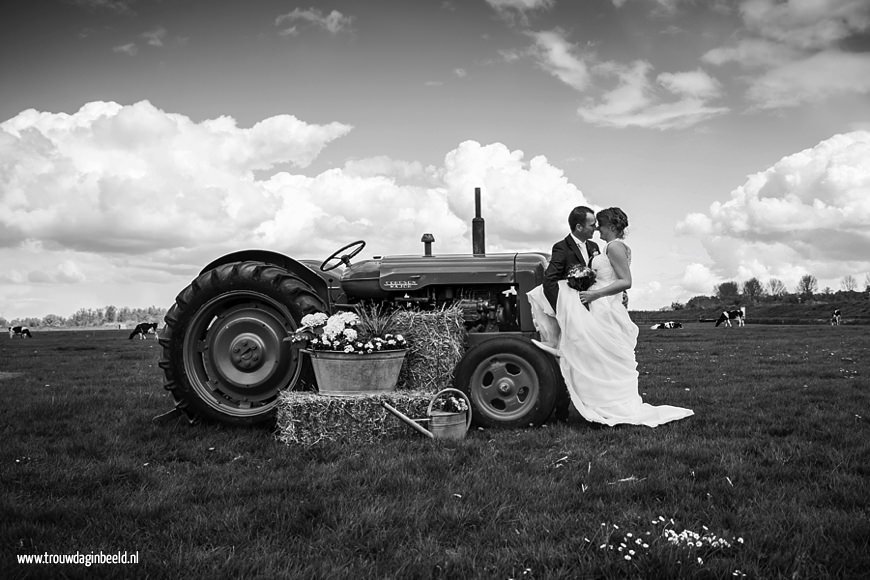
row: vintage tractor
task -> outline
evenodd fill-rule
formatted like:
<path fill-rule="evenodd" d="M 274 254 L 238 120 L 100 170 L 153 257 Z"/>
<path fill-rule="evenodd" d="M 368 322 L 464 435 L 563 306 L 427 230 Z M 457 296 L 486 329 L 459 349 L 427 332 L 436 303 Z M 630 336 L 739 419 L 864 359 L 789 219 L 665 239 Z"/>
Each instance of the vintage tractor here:
<path fill-rule="evenodd" d="M 480 214 L 480 188 L 475 189 L 476 216 L 472 221 L 473 253 L 469 255 L 432 255 L 433 235 L 423 235 L 424 255 L 383 256 L 351 264 L 366 244 L 358 240 L 339 249 L 321 263 L 294 259 L 272 251 L 248 250 L 231 253 L 209 263 L 179 295 L 166 315 L 161 340 L 165 388 L 173 393 L 177 407 L 192 421 L 200 417 L 236 424 L 255 424 L 272 418 L 280 391 L 297 387 L 306 364 L 298 346 L 283 340 L 297 328 L 303 315 L 319 311 L 329 313 L 363 303 L 427 309 L 456 304 L 464 314 L 468 349 L 454 371 L 454 386 L 466 393 L 473 405 L 473 416 L 477 425 L 514 427 L 540 424 L 548 419 L 554 407 L 561 379 L 556 360 L 533 345 L 529 339 L 537 337 L 526 292 L 542 282 L 548 256 L 541 253 L 485 254 L 484 221 Z M 345 265 L 339 276 L 335 276 L 336 268 Z"/>

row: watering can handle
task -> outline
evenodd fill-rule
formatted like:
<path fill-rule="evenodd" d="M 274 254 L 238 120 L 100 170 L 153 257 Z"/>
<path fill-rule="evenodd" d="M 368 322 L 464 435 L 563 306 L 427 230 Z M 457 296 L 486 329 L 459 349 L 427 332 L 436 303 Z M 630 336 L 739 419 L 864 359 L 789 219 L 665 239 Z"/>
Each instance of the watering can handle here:
<path fill-rule="evenodd" d="M 434 395 L 427 410 L 427 416 L 431 415 L 433 405 L 440 395 L 450 392 L 456 393 L 464 399 L 468 408 L 466 415 L 466 432 L 470 428 L 472 417 L 471 403 L 467 396 L 460 390 L 453 388 L 445 388 Z"/>

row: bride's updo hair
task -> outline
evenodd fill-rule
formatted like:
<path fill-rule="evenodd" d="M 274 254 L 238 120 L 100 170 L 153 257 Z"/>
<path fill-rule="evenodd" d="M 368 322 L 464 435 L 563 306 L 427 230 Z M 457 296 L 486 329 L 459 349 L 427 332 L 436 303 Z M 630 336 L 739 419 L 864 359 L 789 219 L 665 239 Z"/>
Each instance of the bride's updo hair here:
<path fill-rule="evenodd" d="M 597 214 L 597 219 L 599 222 L 599 226 L 603 224 L 609 225 L 611 227 L 618 238 L 624 237 L 624 231 L 628 226 L 629 224 L 627 216 L 620 208 L 614 207 L 601 210 Z"/>

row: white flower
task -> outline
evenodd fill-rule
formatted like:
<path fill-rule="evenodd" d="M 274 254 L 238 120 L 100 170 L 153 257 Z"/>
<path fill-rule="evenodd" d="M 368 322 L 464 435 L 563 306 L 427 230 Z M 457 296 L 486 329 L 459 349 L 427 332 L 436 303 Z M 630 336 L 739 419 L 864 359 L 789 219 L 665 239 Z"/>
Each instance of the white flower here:
<path fill-rule="evenodd" d="M 351 341 L 355 340 L 357 337 L 357 331 L 351 328 L 346 328 L 343 332 L 344 337 L 348 340 Z"/>
<path fill-rule="evenodd" d="M 301 321 L 302 325 L 311 328 L 317 327 L 321 326 L 325 324 L 328 318 L 326 314 L 321 312 L 310 314 L 304 316 Z"/>
<path fill-rule="evenodd" d="M 334 318 L 349 326 L 354 326 L 359 322 L 359 318 L 357 314 L 347 311 L 343 311 L 335 314 L 332 318 Z"/>
<path fill-rule="evenodd" d="M 354 347 L 351 345 L 347 345 L 346 347 L 345 345 L 344 352 L 346 353 L 350 353 L 354 352 Z"/>

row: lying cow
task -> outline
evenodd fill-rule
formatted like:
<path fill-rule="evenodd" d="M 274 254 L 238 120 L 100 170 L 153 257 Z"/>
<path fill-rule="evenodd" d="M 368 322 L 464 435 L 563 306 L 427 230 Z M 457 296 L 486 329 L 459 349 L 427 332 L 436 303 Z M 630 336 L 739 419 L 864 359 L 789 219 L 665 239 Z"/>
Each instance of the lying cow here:
<path fill-rule="evenodd" d="M 716 320 L 715 326 L 717 327 L 724 322 L 727 327 L 732 327 L 732 320 L 736 320 L 739 327 L 745 326 L 746 308 L 742 307 L 737 310 L 723 311 L 719 318 Z"/>
<path fill-rule="evenodd" d="M 652 325 L 650 328 L 654 330 L 667 329 L 674 329 L 683 327 L 681 323 L 672 321 L 665 322 Z"/>
<path fill-rule="evenodd" d="M 130 334 L 129 339 L 133 339 L 135 336 L 139 336 L 140 340 L 144 340 L 148 334 L 153 333 L 157 338 L 157 323 L 139 323 L 135 328 Z"/>
<path fill-rule="evenodd" d="M 28 327 L 24 326 L 15 326 L 13 327 L 8 327 L 9 333 L 9 337 L 12 338 L 18 337 L 23 338 L 32 338 L 32 335 Z"/>

